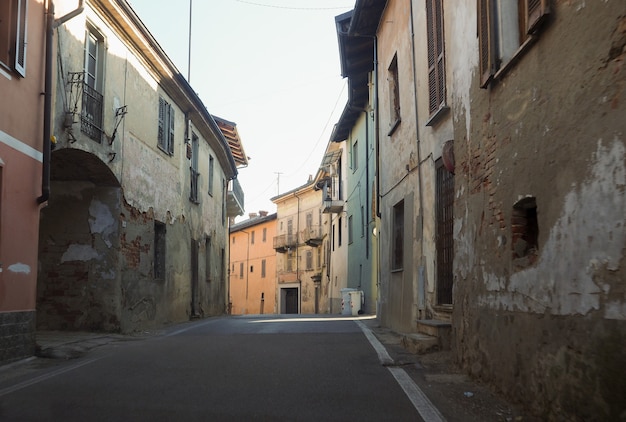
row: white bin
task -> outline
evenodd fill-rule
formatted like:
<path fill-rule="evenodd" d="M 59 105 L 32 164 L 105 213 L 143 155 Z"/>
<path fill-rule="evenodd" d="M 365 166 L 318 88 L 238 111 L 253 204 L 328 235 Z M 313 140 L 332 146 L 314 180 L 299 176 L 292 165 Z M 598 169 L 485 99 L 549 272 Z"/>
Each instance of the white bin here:
<path fill-rule="evenodd" d="M 351 315 L 353 316 L 357 316 L 361 310 L 361 309 L 363 302 L 363 292 L 359 290 L 349 291 L 350 301 Z"/>
<path fill-rule="evenodd" d="M 342 310 L 341 315 L 352 315 L 351 296 L 351 292 L 353 292 L 357 290 L 353 288 L 343 288 L 342 290 L 341 288 L 342 306 Z"/>

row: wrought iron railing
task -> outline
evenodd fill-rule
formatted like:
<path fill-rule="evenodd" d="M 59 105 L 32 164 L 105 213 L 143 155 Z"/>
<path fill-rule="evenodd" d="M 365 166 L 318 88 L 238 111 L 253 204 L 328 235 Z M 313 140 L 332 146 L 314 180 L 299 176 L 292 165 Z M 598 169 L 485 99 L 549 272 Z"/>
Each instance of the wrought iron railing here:
<path fill-rule="evenodd" d="M 190 196 L 189 198 L 191 202 L 197 203 L 199 202 L 198 197 L 198 188 L 199 172 L 192 167 L 190 167 Z"/>
<path fill-rule="evenodd" d="M 85 83 L 83 85 L 82 101 L 81 124 L 81 132 L 85 133 L 87 136 L 95 141 L 100 143 L 102 138 L 103 114 L 103 96 L 96 90 Z"/>

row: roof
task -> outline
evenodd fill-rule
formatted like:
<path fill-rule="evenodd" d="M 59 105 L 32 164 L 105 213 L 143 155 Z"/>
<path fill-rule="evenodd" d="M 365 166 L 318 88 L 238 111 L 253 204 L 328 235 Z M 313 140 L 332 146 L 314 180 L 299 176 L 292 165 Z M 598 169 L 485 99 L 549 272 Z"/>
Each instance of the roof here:
<path fill-rule="evenodd" d="M 259 216 L 234 224 L 230 226 L 229 231 L 231 233 L 238 231 L 264 223 L 277 219 L 277 213 L 273 213 L 266 216 Z"/>
<path fill-rule="evenodd" d="M 368 103 L 369 95 L 369 85 L 368 74 L 374 70 L 374 61 L 375 37 L 381 16 L 387 2 L 386 0 L 357 0 L 354 10 L 342 14 L 335 17 L 339 48 L 341 71 L 342 76 L 348 78 L 348 101 L 338 122 L 335 126 L 330 140 L 334 142 L 340 142 L 348 138 L 350 130 Z"/>
<path fill-rule="evenodd" d="M 234 159 L 237 164 L 237 167 L 246 167 L 248 164 L 248 158 L 246 154 L 237 130 L 236 123 L 224 119 L 214 115 L 213 117 L 227 141 Z"/>

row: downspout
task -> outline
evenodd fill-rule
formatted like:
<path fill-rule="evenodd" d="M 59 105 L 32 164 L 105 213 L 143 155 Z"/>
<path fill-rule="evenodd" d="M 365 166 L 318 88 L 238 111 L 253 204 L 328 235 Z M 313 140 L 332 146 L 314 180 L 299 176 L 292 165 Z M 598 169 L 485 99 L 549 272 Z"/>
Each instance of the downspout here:
<path fill-rule="evenodd" d="M 295 237 L 296 247 L 296 257 L 295 255 L 296 263 L 296 277 L 299 285 L 302 287 L 302 284 L 300 279 L 299 266 L 299 262 L 298 249 L 299 251 L 298 236 L 300 231 L 299 228 L 300 206 L 300 197 L 298 197 L 297 192 L 294 192 L 294 195 L 297 199 L 297 208 L 296 231 Z M 299 307 L 298 313 L 301 313 L 301 297 L 302 293 L 299 288 L 299 295 L 298 299 Z"/>
<path fill-rule="evenodd" d="M 52 58 L 54 31 L 60 25 L 83 12 L 83 0 L 79 0 L 78 8 L 54 21 L 54 4 L 52 0 L 49 0 L 48 4 L 46 20 L 45 59 L 44 90 L 44 101 L 43 142 L 42 185 L 42 194 L 37 199 L 37 204 L 42 204 L 49 200 L 50 192 L 50 171 L 51 149 L 52 91 Z"/>
<path fill-rule="evenodd" d="M 422 169 L 421 146 L 419 130 L 417 88 L 417 76 L 416 65 L 415 42 L 414 26 L 413 1 L 409 0 L 410 6 L 410 22 L 411 46 L 414 90 L 413 88 L 414 98 L 414 103 L 416 130 L 418 180 L 420 216 L 419 220 L 420 246 L 420 261 L 418 266 L 419 270 L 418 277 L 418 290 L 421 285 L 421 289 L 418 293 L 417 303 L 418 307 L 418 312 L 422 313 L 426 304 L 426 280 L 419 280 L 424 273 L 423 269 L 425 264 L 424 251 L 424 223 L 423 190 Z M 419 319 L 423 315 L 417 315 Z"/>

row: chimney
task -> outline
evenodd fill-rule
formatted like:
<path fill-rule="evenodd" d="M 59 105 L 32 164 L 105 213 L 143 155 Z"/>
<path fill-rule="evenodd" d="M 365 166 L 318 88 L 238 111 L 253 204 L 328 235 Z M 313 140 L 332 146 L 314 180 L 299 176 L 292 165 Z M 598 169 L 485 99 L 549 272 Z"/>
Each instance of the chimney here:
<path fill-rule="evenodd" d="M 262 217 L 266 217 L 268 215 L 268 211 L 266 211 L 260 210 L 259 212 L 259 216 Z"/>
<path fill-rule="evenodd" d="M 249 213 L 249 218 L 252 219 L 257 217 L 257 213 L 251 212 L 253 213 Z"/>

